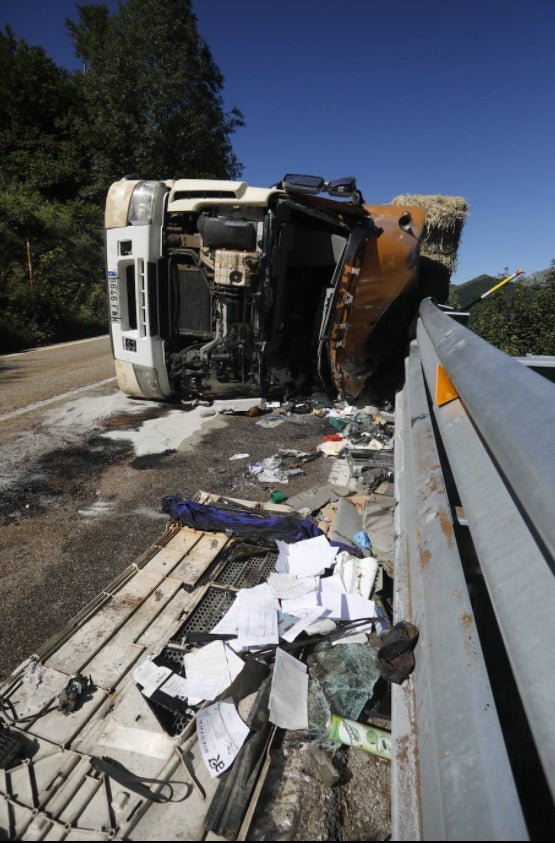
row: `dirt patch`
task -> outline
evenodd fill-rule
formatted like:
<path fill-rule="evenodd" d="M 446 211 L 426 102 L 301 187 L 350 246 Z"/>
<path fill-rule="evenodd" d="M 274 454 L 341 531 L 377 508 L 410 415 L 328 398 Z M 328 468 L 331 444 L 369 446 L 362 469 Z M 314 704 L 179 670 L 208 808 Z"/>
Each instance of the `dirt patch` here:
<path fill-rule="evenodd" d="M 170 408 L 165 405 L 153 404 L 153 407 L 148 407 L 140 412 L 115 414 L 105 419 L 102 426 L 104 431 L 127 430 L 138 430 L 142 425 L 146 421 L 159 418 L 167 414 Z"/>
<path fill-rule="evenodd" d="M 130 456 L 132 452 L 131 443 L 113 442 L 95 435 L 88 438 L 84 445 L 57 448 L 39 457 L 23 469 L 18 480 L 4 491 L 0 499 L 0 524 L 15 520 L 28 519 L 57 507 L 71 505 L 71 501 L 88 494 L 90 485 L 104 471 L 112 464 L 121 462 Z"/>

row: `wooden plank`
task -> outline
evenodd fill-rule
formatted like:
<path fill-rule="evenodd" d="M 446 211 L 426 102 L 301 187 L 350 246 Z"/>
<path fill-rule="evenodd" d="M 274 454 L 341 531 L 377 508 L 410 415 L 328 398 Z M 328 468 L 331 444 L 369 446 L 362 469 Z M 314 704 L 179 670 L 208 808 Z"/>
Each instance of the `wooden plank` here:
<path fill-rule="evenodd" d="M 166 545 L 166 548 L 178 551 L 183 555 L 188 552 L 199 539 L 205 534 L 203 531 L 197 530 L 187 527 L 181 527 L 171 538 Z"/>
<path fill-rule="evenodd" d="M 201 538 L 173 571 L 171 576 L 181 579 L 186 589 L 193 589 L 206 570 L 220 552 L 230 540 L 230 538 L 220 533 L 204 533 Z"/>
<path fill-rule="evenodd" d="M 135 664 L 143 652 L 145 648 L 135 643 L 157 617 L 164 612 L 165 607 L 181 587 L 179 580 L 167 578 L 145 600 L 138 610 L 130 616 L 126 622 L 110 639 L 107 643 L 83 668 L 83 674 L 92 676 L 95 685 L 108 690 L 115 688 L 123 675 Z"/>
<path fill-rule="evenodd" d="M 81 626 L 76 631 L 47 661 L 47 665 L 70 675 L 79 672 L 106 643 L 150 593 L 154 592 L 162 580 L 161 576 L 144 571 L 137 571 L 134 577 L 118 590 L 104 606 Z"/>
<path fill-rule="evenodd" d="M 136 641 L 137 645 L 143 647 L 149 653 L 156 653 L 164 647 L 178 628 L 182 625 L 185 615 L 197 598 L 197 594 L 188 592 L 181 588 L 174 596 L 165 609 L 141 635 Z"/>

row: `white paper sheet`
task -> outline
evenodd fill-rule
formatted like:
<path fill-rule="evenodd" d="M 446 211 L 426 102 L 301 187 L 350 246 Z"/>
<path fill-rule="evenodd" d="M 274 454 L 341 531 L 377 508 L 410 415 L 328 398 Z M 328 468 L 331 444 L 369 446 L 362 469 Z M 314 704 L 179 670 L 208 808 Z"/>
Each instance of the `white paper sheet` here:
<path fill-rule="evenodd" d="M 275 609 L 279 609 L 279 602 L 272 593 L 267 581 L 251 588 L 245 589 L 241 589 L 238 593 L 238 599 L 243 606 L 249 605 L 258 608 Z"/>
<path fill-rule="evenodd" d="M 268 578 L 268 585 L 271 592 L 274 597 L 281 600 L 297 598 L 304 594 L 315 591 L 318 583 L 316 577 L 307 577 L 299 578 L 292 574 L 271 572 Z"/>
<path fill-rule="evenodd" d="M 283 633 L 281 637 L 288 642 L 292 642 L 309 626 L 317 619 L 319 618 L 324 610 L 320 607 L 317 607 L 299 612 L 300 616 L 296 623 Z"/>
<path fill-rule="evenodd" d="M 172 696 L 188 702 L 192 705 L 205 700 L 211 701 L 227 687 L 221 676 L 195 676 L 191 678 L 186 678 L 173 674 L 160 688 L 161 691 Z"/>
<path fill-rule="evenodd" d="M 279 727 L 294 730 L 308 728 L 308 714 L 307 710 L 308 688 L 308 677 L 306 665 L 278 647 L 276 651 L 269 701 L 269 720 Z"/>
<path fill-rule="evenodd" d="M 172 673 L 160 687 L 160 689 L 166 694 L 184 701 L 188 699 L 189 694 L 185 677 Z"/>
<path fill-rule="evenodd" d="M 335 619 L 346 619 L 346 607 L 343 607 L 343 597 L 346 593 L 344 586 L 340 578 L 335 576 L 322 578 L 320 582 L 320 590 L 319 595 L 320 605 L 329 612 L 328 617 Z"/>
<path fill-rule="evenodd" d="M 155 664 L 149 659 L 139 665 L 133 672 L 133 677 L 135 681 L 142 686 L 142 693 L 149 698 L 156 689 L 172 674 L 172 670 L 166 667 L 162 667 Z"/>
<path fill-rule="evenodd" d="M 232 605 L 220 621 L 212 628 L 211 632 L 215 634 L 237 635 L 239 618 L 240 604 L 236 596 Z M 233 646 L 233 642 L 231 642 L 231 646 Z"/>
<path fill-rule="evenodd" d="M 296 616 L 291 615 L 278 611 L 278 634 L 280 638 L 283 638 L 286 632 L 294 626 L 300 619 Z"/>
<path fill-rule="evenodd" d="M 241 671 L 245 664 L 223 641 L 214 641 L 185 654 L 184 658 L 185 672 L 187 680 L 195 680 L 196 684 L 189 684 L 188 688 L 191 694 L 188 698 L 190 704 L 196 704 L 204 700 L 210 700 L 226 689 Z M 214 692 L 214 678 L 219 679 L 219 685 Z M 195 695 L 195 688 L 199 690 Z"/>
<path fill-rule="evenodd" d="M 375 605 L 373 601 L 362 597 L 360 595 L 347 593 L 340 577 L 334 575 L 321 579 L 319 599 L 322 606 L 329 610 L 329 617 L 338 620 L 355 620 L 375 616 Z"/>
<path fill-rule="evenodd" d="M 306 593 L 297 598 L 284 600 L 281 601 L 281 605 L 282 611 L 291 614 L 297 614 L 303 610 L 319 606 L 318 592 L 315 590 L 309 593 Z"/>
<path fill-rule="evenodd" d="M 323 442 L 317 445 L 317 450 L 321 452 L 326 456 L 332 456 L 336 457 L 345 450 L 348 444 L 346 440 L 335 440 Z"/>
<path fill-rule="evenodd" d="M 374 601 L 364 598 L 357 594 L 346 594 L 343 598 L 343 611 L 346 611 L 346 619 L 351 620 L 355 620 L 375 616 L 376 614 Z"/>
<path fill-rule="evenodd" d="M 277 610 L 246 605 L 241 607 L 239 618 L 238 639 L 238 644 L 241 649 L 254 649 L 279 643 Z"/>
<path fill-rule="evenodd" d="M 197 713 L 196 722 L 198 741 L 202 757 L 211 776 L 215 777 L 222 773 L 232 764 L 248 735 L 250 730 L 240 717 L 232 700 L 228 699 L 216 703 L 203 709 Z"/>
<path fill-rule="evenodd" d="M 318 536 L 288 544 L 279 540 L 276 541 L 279 551 L 278 559 L 276 563 L 276 571 L 293 574 L 299 578 L 309 577 L 321 574 L 332 565 L 338 552 L 336 547 L 332 547 L 324 534 Z"/>

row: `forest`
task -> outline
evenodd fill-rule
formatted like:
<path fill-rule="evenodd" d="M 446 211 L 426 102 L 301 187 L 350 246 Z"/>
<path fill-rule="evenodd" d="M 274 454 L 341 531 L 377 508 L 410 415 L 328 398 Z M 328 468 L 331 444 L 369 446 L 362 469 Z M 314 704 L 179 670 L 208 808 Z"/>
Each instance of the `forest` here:
<path fill-rule="evenodd" d="M 104 4 L 77 5 L 77 19 L 65 23 L 81 68 L 73 73 L 55 64 L 39 46 L 30 46 L 7 26 L 0 33 L 0 353 L 108 332 L 103 239 L 104 201 L 110 183 L 123 176 L 138 173 L 142 177 L 239 178 L 243 169 L 232 148 L 232 134 L 245 123 L 242 113 L 235 107 L 226 112 L 223 101 L 224 78 L 199 30 L 190 0 L 126 0 L 113 15 Z M 555 354 L 555 271 L 553 267 L 541 283 L 528 285 L 516 282 L 472 309 L 469 327 L 509 354 Z M 467 284 L 451 288 L 451 304 L 464 307 Z"/>
<path fill-rule="evenodd" d="M 243 170 L 232 149 L 231 136 L 244 121 L 239 109 L 224 110 L 222 94 L 224 79 L 199 31 L 190 0 L 128 0 L 112 15 L 104 4 L 77 5 L 78 19 L 65 21 L 82 69 L 72 73 L 56 65 L 39 46 L 30 46 L 7 26 L 0 33 L 0 353 L 108 332 L 105 280 L 103 229 L 104 203 L 109 184 L 127 174 L 139 173 L 146 178 L 184 174 L 199 178 L 237 178 Z"/>

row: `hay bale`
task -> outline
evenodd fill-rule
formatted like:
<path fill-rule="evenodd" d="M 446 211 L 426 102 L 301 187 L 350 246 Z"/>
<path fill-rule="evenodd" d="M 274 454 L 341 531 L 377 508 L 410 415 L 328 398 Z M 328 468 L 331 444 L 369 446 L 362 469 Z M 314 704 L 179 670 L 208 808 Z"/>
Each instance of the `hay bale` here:
<path fill-rule="evenodd" d="M 463 197 L 440 195 L 423 195 L 403 194 L 392 199 L 391 204 L 398 206 L 412 206 L 423 207 L 427 210 L 423 236 L 420 248 L 420 256 L 438 261 L 452 273 L 456 269 L 457 253 L 462 231 L 468 211 L 468 203 Z"/>

